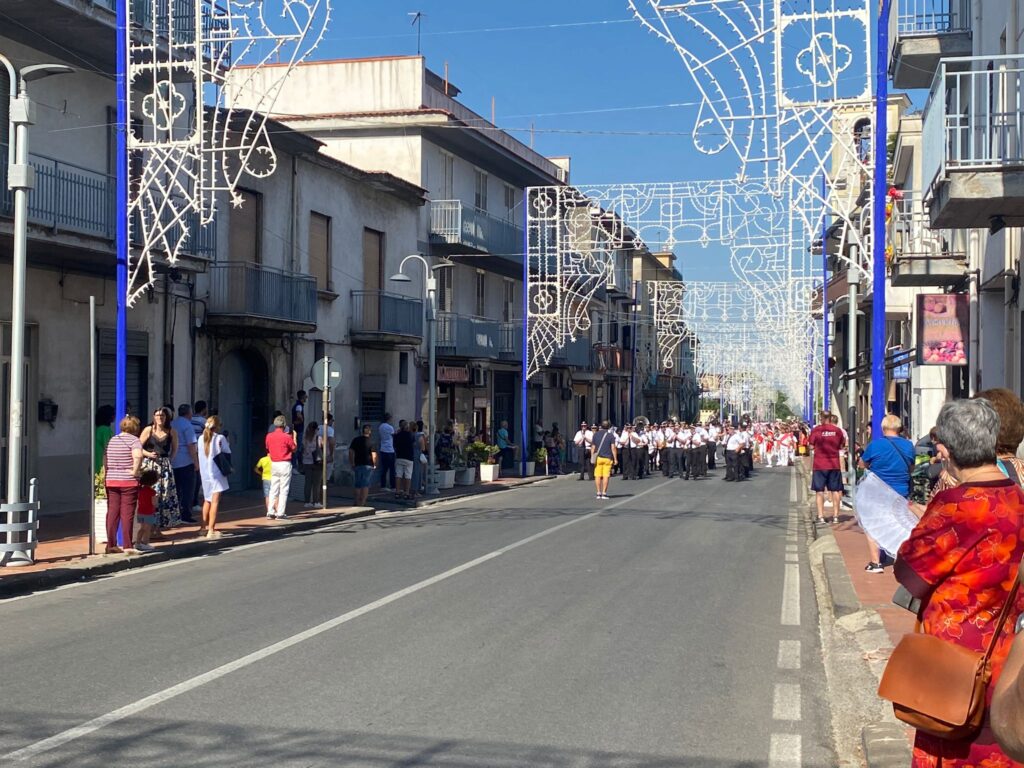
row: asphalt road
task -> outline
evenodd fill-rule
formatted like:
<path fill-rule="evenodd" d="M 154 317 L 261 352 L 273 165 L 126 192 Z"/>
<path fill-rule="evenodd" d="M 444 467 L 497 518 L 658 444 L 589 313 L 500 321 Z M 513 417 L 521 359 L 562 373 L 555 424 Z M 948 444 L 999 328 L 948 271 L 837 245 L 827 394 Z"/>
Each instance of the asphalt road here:
<path fill-rule="evenodd" d="M 75 587 L 0 603 L 0 766 L 187 766 L 362 767 L 711 768 L 742 766 L 834 766 L 813 594 L 802 531 L 797 531 L 791 471 L 776 468 L 742 484 L 725 484 L 716 475 L 701 481 L 612 481 L 611 501 L 595 501 L 592 484 L 560 479 L 416 513 L 351 523 L 193 560 L 176 561 Z"/>

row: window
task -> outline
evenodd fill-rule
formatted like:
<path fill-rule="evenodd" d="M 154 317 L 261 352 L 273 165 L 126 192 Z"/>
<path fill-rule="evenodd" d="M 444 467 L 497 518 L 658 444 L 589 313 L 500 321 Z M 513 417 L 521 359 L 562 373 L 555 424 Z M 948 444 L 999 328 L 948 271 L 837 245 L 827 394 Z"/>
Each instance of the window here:
<path fill-rule="evenodd" d="M 486 212 L 488 208 L 487 189 L 488 183 L 488 175 L 478 169 L 474 169 L 475 189 L 475 195 L 474 204 L 477 209 L 481 211 Z"/>
<path fill-rule="evenodd" d="M 515 319 L 515 282 L 507 277 L 503 282 L 503 321 L 510 322 Z"/>
<path fill-rule="evenodd" d="M 374 391 L 363 391 L 361 394 L 360 413 L 360 420 L 362 424 L 371 423 L 380 423 L 383 419 L 385 412 L 385 393 Z"/>
<path fill-rule="evenodd" d="M 366 227 L 363 234 L 363 287 L 365 291 L 363 301 L 363 315 L 364 329 L 379 329 L 380 317 L 380 292 L 383 288 L 384 250 L 384 234 Z"/>
<path fill-rule="evenodd" d="M 453 280 L 454 267 L 447 267 L 442 269 L 437 270 L 438 282 L 438 311 L 445 312 L 452 312 L 452 306 Z"/>
<path fill-rule="evenodd" d="M 308 241 L 309 261 L 309 271 L 316 278 L 318 291 L 332 291 L 333 287 L 331 271 L 331 221 L 330 217 L 314 212 L 310 212 Z"/>
<path fill-rule="evenodd" d="M 512 222 L 515 220 L 516 204 L 516 192 L 515 188 L 509 185 L 504 185 L 504 199 L 505 215 L 506 221 Z"/>
<path fill-rule="evenodd" d="M 441 173 L 439 195 L 441 199 L 454 199 L 454 156 L 445 152 L 441 152 Z"/>
<path fill-rule="evenodd" d="M 476 297 L 475 316 L 484 318 L 486 309 L 486 273 L 482 270 L 476 270 Z"/>
<path fill-rule="evenodd" d="M 401 352 L 399 356 L 399 384 L 403 385 L 408 384 L 409 372 L 409 353 L 405 352 Z"/>
<path fill-rule="evenodd" d="M 231 207 L 230 212 L 229 261 L 236 262 L 261 263 L 261 252 L 262 194 L 240 188 L 236 190 L 242 202 L 241 207 Z"/>

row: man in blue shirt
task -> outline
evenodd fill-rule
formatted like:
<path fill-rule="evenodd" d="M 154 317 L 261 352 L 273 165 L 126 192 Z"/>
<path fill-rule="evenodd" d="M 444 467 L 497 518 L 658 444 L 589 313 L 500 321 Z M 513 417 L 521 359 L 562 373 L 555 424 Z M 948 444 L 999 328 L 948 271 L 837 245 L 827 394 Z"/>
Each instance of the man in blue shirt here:
<path fill-rule="evenodd" d="M 500 463 L 503 469 L 511 468 L 514 462 L 514 453 L 515 445 L 511 443 L 508 428 L 508 421 L 502 420 L 496 435 L 497 441 L 496 443 L 499 449 Z"/>
<path fill-rule="evenodd" d="M 195 491 L 199 467 L 197 443 L 197 436 L 193 426 L 191 405 L 186 403 L 179 406 L 177 418 L 172 421 L 171 426 L 177 434 L 178 449 L 171 462 L 177 490 L 182 522 L 195 523 L 192 513 L 192 504 Z"/>
<path fill-rule="evenodd" d="M 858 466 L 863 469 L 868 469 L 897 493 L 904 497 L 909 497 L 912 471 L 916 460 L 916 454 L 913 442 L 900 436 L 902 425 L 900 417 L 889 413 L 881 420 L 882 437 L 873 439 L 869 442 L 861 456 Z M 881 561 L 881 554 L 878 545 L 868 536 L 870 554 L 872 559 L 864 569 L 871 573 L 880 573 L 884 571 Z"/>

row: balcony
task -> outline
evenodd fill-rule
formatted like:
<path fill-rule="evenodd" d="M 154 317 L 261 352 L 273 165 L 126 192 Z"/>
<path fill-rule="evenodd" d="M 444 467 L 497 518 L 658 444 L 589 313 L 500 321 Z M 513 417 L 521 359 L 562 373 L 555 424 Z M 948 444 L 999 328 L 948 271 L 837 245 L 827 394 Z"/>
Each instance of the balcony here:
<path fill-rule="evenodd" d="M 29 223 L 44 228 L 54 235 L 63 234 L 91 237 L 111 241 L 104 246 L 113 255 L 113 241 L 116 233 L 115 202 L 115 177 L 77 165 L 42 155 L 30 154 L 29 161 L 36 171 L 35 188 L 28 194 Z M 211 260 L 216 255 L 217 239 L 215 222 L 203 228 L 198 214 L 189 214 L 186 219 L 191 235 L 184 249 L 184 254 Z M 0 217 L 13 218 L 13 192 L 7 188 L 7 162 L 0 162 Z M 0 144 L 0 157 L 6 158 L 8 145 Z M 176 227 L 171 227 L 167 238 L 171 240 L 176 238 Z"/>
<path fill-rule="evenodd" d="M 437 320 L 437 354 L 456 357 L 495 360 L 499 358 L 501 349 L 500 330 L 501 323 L 497 321 L 449 312 L 439 312 Z"/>
<path fill-rule="evenodd" d="M 353 346 L 376 349 L 391 349 L 401 346 L 418 346 L 423 340 L 423 301 L 382 291 L 351 291 L 352 315 L 350 321 L 350 338 Z"/>
<path fill-rule="evenodd" d="M 945 60 L 941 63 L 924 110 L 922 134 L 923 150 L 922 167 L 924 182 L 930 185 L 926 197 L 932 228 L 979 228 L 1024 225 L 1024 97 L 1024 56 L 1015 55 Z"/>
<path fill-rule="evenodd" d="M 568 341 L 563 347 L 554 350 L 549 365 L 555 367 L 570 367 L 586 371 L 592 369 L 592 347 L 590 341 L 586 339 Z"/>
<path fill-rule="evenodd" d="M 472 264 L 512 277 L 521 276 L 523 263 L 524 239 L 523 229 L 512 222 L 501 219 L 467 205 L 459 200 L 440 200 L 430 202 L 430 236 L 433 253 L 445 256 L 473 256 Z"/>
<path fill-rule="evenodd" d="M 512 321 L 508 322 L 502 322 L 500 326 L 500 344 L 499 355 L 502 360 L 513 360 L 518 361 L 522 360 L 523 354 L 523 326 L 522 321 Z"/>
<path fill-rule="evenodd" d="M 889 221 L 888 243 L 892 246 L 891 283 L 893 287 L 946 287 L 960 282 L 966 276 L 966 249 L 964 243 L 965 233 L 949 229 L 937 230 L 932 228 L 918 192 L 904 192 L 904 199 L 892 201 L 892 214 Z"/>
<path fill-rule="evenodd" d="M 315 331 L 317 326 L 317 296 L 316 281 L 312 276 L 247 262 L 221 262 L 210 265 L 210 293 L 207 322 L 209 327 L 253 331 L 268 335 L 274 335 Z"/>
<path fill-rule="evenodd" d="M 951 57 L 966 57 L 972 54 L 972 0 L 896 0 L 890 16 L 890 73 L 895 87 L 903 89 L 929 88 L 941 59 Z"/>

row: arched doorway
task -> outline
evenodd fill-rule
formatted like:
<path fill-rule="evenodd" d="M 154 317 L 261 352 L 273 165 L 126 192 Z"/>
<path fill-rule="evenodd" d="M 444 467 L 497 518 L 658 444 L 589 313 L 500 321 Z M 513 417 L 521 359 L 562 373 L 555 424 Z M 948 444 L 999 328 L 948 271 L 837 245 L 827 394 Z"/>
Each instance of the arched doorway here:
<path fill-rule="evenodd" d="M 262 455 L 264 439 L 269 421 L 269 375 L 266 363 L 260 355 L 252 350 L 234 350 L 221 359 L 218 370 L 218 404 L 219 414 L 229 437 L 235 470 L 230 479 L 231 491 L 244 490 L 255 486 L 257 479 L 251 469 Z"/>

